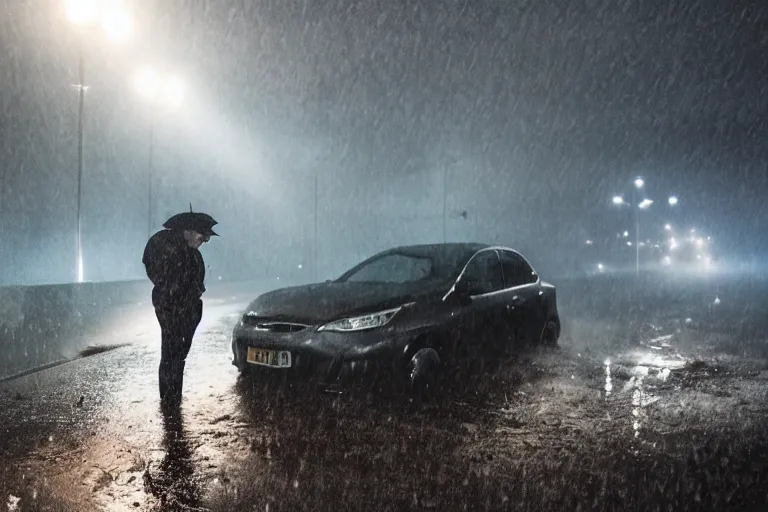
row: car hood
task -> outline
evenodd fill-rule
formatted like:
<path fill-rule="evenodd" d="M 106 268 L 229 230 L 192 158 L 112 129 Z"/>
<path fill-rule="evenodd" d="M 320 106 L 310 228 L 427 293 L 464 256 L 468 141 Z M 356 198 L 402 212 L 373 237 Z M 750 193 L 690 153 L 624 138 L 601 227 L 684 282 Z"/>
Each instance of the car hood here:
<path fill-rule="evenodd" d="M 370 313 L 399 306 L 406 303 L 441 297 L 450 287 L 450 281 L 423 281 L 422 282 L 390 284 L 390 283 L 331 282 L 278 289 L 261 295 L 250 304 L 245 314 L 267 319 L 316 325 L 352 315 Z"/>

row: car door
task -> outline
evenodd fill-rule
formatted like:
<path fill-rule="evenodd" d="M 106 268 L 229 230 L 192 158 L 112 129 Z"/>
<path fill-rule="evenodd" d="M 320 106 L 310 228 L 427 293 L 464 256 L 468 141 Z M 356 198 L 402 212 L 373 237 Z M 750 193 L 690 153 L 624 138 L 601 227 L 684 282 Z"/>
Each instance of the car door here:
<path fill-rule="evenodd" d="M 454 348 L 454 359 L 458 364 L 486 359 L 505 327 L 503 312 L 505 303 L 499 293 L 504 287 L 504 283 L 500 260 L 496 251 L 492 249 L 478 252 L 468 263 L 459 281 L 464 281 L 470 299 L 461 309 L 459 325 L 459 335 Z"/>
<path fill-rule="evenodd" d="M 543 327 L 542 298 L 538 276 L 528 262 L 519 254 L 510 250 L 499 250 L 499 255 L 503 272 L 505 284 L 503 295 L 507 334 L 509 339 L 514 340 L 515 344 L 536 343 Z"/>

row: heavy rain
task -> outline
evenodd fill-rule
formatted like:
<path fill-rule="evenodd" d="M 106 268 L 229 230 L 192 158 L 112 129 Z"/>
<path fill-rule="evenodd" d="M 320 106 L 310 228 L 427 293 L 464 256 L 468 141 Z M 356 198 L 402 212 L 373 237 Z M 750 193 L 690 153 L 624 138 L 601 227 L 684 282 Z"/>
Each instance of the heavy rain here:
<path fill-rule="evenodd" d="M 768 277 L 766 236 L 768 184 L 768 3 L 758 0 L 544 2 L 524 0 L 216 0 L 5 0 L 0 6 L 0 465 L 0 511 L 452 510 L 768 510 Z"/>

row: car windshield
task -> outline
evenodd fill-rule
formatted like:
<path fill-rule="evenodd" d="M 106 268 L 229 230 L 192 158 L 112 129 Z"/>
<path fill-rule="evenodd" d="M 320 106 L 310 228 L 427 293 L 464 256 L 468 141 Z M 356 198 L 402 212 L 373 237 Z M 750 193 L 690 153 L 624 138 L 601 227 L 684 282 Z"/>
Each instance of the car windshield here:
<path fill-rule="evenodd" d="M 434 264 L 433 259 L 425 256 L 416 256 L 396 253 L 382 256 L 371 260 L 362 264 L 341 277 L 338 281 L 347 282 L 399 283 L 413 282 L 428 279 L 434 277 Z"/>

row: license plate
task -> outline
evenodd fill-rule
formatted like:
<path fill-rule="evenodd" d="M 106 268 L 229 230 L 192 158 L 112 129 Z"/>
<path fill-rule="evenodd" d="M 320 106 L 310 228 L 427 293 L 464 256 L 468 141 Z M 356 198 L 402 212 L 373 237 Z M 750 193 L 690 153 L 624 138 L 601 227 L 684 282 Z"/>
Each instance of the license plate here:
<path fill-rule="evenodd" d="M 247 357 L 247 361 L 252 364 L 280 368 L 286 368 L 291 367 L 292 360 L 290 351 L 280 351 L 268 349 L 263 349 L 252 347 L 248 347 Z"/>

